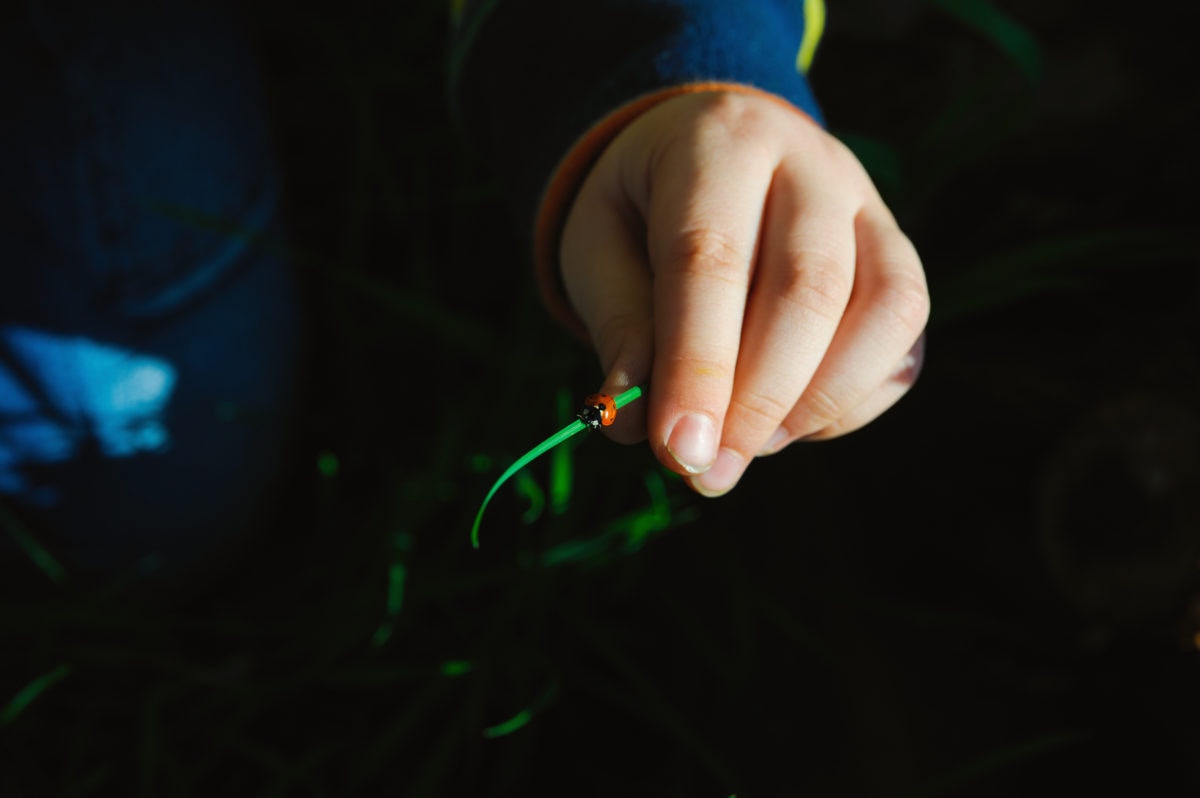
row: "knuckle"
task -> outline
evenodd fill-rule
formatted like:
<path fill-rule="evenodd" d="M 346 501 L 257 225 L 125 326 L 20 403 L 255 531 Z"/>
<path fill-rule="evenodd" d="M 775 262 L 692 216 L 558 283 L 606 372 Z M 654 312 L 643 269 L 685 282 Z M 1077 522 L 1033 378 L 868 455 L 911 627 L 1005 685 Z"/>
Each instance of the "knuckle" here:
<path fill-rule="evenodd" d="M 674 238 L 667 260 L 675 271 L 683 275 L 709 277 L 734 282 L 738 273 L 742 271 L 742 261 L 747 258 L 740 243 L 729 234 L 713 228 L 701 228 L 682 232 Z"/>
<path fill-rule="evenodd" d="M 810 428 L 823 428 L 835 424 L 844 414 L 842 403 L 835 398 L 834 394 L 827 390 L 817 386 L 810 386 L 803 396 L 801 401 L 805 409 L 806 425 Z"/>
<path fill-rule="evenodd" d="M 804 253 L 792 261 L 793 265 L 785 271 L 780 292 L 781 298 L 793 303 L 806 313 L 815 314 L 821 318 L 835 321 L 839 319 L 847 306 L 851 294 L 852 282 L 834 256 L 819 250 Z"/>
<path fill-rule="evenodd" d="M 762 426 L 774 430 L 788 414 L 793 407 L 767 394 L 757 391 L 739 391 L 731 398 L 730 407 L 730 413 L 743 422 L 748 421 L 755 426 Z"/>
<path fill-rule="evenodd" d="M 704 99 L 704 128 L 717 135 L 735 138 L 744 138 L 745 132 L 757 129 L 760 125 L 764 110 L 761 104 L 742 94 L 731 92 L 711 92 Z"/>
<path fill-rule="evenodd" d="M 688 379 L 700 378 L 706 380 L 713 380 L 731 382 L 733 377 L 734 367 L 732 363 L 720 357 L 698 353 L 679 354 L 669 360 L 679 374 Z"/>
<path fill-rule="evenodd" d="M 918 277 L 907 272 L 891 271 L 885 279 L 881 289 L 883 304 L 894 317 L 898 327 L 914 337 L 924 329 L 928 321 L 931 307 L 928 290 L 924 281 Z"/>
<path fill-rule="evenodd" d="M 778 113 L 777 109 L 757 98 L 738 92 L 701 92 L 688 98 L 694 112 L 683 127 L 685 131 L 672 140 L 672 149 L 691 158 L 699 152 L 711 153 L 710 157 L 721 157 L 720 153 L 728 153 L 732 147 L 744 153 L 757 153 L 765 158 L 771 149 L 763 140 L 762 131 L 773 125 L 772 114 Z"/>

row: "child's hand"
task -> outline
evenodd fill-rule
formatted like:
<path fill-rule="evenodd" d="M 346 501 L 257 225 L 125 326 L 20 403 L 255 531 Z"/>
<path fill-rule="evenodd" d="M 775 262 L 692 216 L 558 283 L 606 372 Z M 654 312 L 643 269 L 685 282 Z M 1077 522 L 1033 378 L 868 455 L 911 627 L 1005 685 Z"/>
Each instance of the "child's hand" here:
<path fill-rule="evenodd" d="M 607 376 L 602 390 L 613 395 L 635 383 L 648 386 L 648 402 L 631 405 L 612 428 L 615 439 L 631 443 L 646 436 L 660 460 L 704 495 L 718 495 L 732 488 L 755 456 L 774 453 L 797 439 L 831 438 L 859 428 L 880 415 L 908 390 L 919 369 L 929 298 L 920 260 L 853 154 L 801 112 L 763 95 L 713 92 L 677 96 L 661 102 L 629 124 L 607 148 L 582 185 L 564 226 L 560 253 L 566 295 L 590 333 Z"/>

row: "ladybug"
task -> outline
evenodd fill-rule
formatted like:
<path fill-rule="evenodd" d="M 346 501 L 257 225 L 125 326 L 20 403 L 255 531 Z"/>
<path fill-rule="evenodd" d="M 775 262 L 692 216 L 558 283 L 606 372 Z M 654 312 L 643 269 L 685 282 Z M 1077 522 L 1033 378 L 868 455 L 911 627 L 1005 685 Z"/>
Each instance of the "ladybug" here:
<path fill-rule="evenodd" d="M 613 396 L 603 394 L 592 394 L 585 399 L 582 407 L 576 416 L 591 430 L 598 430 L 602 426 L 611 426 L 616 419 L 617 409 Z"/>

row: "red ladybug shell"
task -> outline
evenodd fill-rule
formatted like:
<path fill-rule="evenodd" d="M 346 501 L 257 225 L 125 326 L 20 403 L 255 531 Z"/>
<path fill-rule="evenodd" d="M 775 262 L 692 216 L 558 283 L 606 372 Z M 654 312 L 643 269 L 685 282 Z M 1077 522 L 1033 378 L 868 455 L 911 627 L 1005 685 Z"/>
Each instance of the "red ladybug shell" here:
<path fill-rule="evenodd" d="M 612 396 L 597 393 L 590 395 L 584 400 L 583 406 L 578 417 L 593 429 L 597 429 L 601 426 L 611 426 L 615 420 L 617 412 L 615 401 Z"/>

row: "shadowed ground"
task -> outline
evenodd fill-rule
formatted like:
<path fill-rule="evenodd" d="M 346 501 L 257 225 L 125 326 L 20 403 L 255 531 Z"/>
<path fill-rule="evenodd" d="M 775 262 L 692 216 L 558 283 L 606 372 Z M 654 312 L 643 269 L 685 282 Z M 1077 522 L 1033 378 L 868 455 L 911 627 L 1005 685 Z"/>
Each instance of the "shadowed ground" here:
<path fill-rule="evenodd" d="M 830 26 L 811 77 L 834 131 L 858 151 L 925 259 L 935 307 L 924 372 L 912 395 L 865 431 L 763 460 L 726 499 L 701 501 L 664 474 L 643 447 L 619 448 L 596 436 L 543 458 L 492 500 L 478 552 L 469 548 L 469 525 L 491 481 L 518 455 L 556 429 L 600 379 L 592 356 L 556 330 L 536 303 L 528 263 L 488 177 L 453 130 L 444 97 L 444 14 L 434 2 L 365 13 L 255 13 L 287 182 L 294 252 L 311 297 L 314 359 L 287 503 L 273 525 L 230 565 L 199 574 L 183 590 L 131 572 L 94 580 L 22 560 L 1 604 L 0 795 L 120 795 L 1002 796 L 1107 790 L 1165 796 L 1197 790 L 1200 631 L 1200 283 L 1190 195 L 1197 173 L 1193 101 L 1182 88 L 1185 27 L 1164 8 L 1142 21 L 1064 2 L 1005 2 L 1006 19 L 970 16 L 980 3 L 830 3 Z"/>

